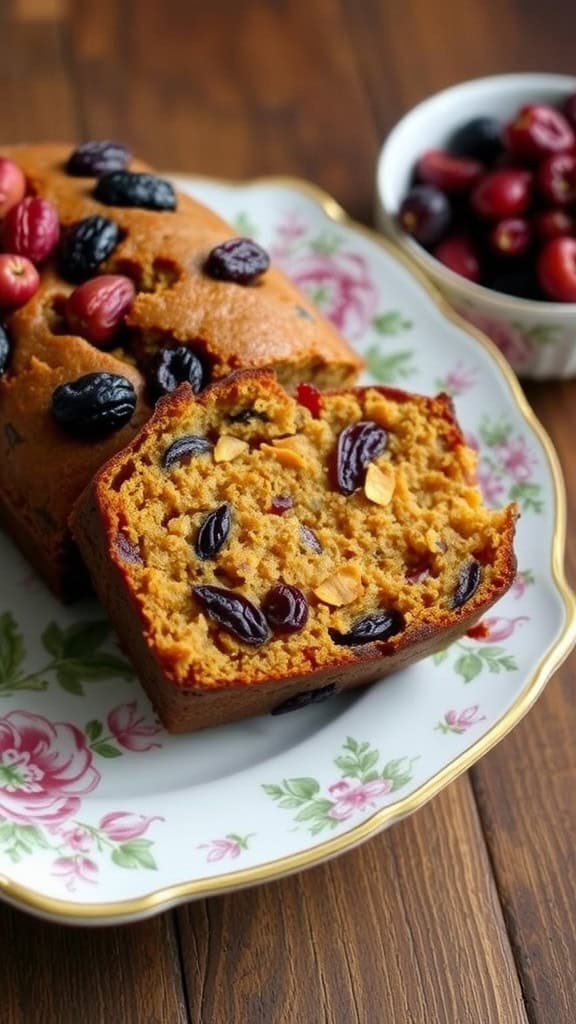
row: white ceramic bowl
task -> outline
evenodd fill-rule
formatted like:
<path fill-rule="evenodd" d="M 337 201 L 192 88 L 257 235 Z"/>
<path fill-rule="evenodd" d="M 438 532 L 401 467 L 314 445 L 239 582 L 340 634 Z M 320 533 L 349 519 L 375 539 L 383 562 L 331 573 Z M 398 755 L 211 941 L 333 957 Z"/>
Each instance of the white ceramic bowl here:
<path fill-rule="evenodd" d="M 444 147 L 455 128 L 476 116 L 487 115 L 510 120 L 519 107 L 529 102 L 547 102 L 556 105 L 576 89 L 576 77 L 552 74 L 523 73 L 488 77 L 467 82 L 448 88 L 417 105 L 397 123 L 383 146 L 377 166 L 376 191 L 376 219 L 378 224 L 430 277 L 457 311 L 491 337 L 521 376 L 542 379 L 576 376 L 576 303 L 558 303 L 528 300 L 509 296 L 470 282 L 446 268 L 399 228 L 396 218 L 398 209 L 410 185 L 412 172 L 417 159 L 425 149 Z"/>

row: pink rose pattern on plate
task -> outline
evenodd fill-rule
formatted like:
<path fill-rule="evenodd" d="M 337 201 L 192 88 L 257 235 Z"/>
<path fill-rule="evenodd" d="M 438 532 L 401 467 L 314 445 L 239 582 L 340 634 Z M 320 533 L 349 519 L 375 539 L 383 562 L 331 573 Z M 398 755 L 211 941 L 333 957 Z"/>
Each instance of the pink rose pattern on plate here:
<path fill-rule="evenodd" d="M 486 716 L 479 714 L 479 705 L 474 705 L 459 712 L 455 710 L 450 710 L 445 713 L 443 720 L 438 722 L 435 726 L 436 730 L 446 734 L 450 733 L 459 734 L 465 733 L 472 726 L 486 720 Z"/>
<path fill-rule="evenodd" d="M 340 754 L 333 762 L 340 771 L 340 779 L 330 784 L 325 792 L 316 778 L 306 777 L 285 779 L 279 784 L 263 784 L 264 791 L 281 809 L 297 811 L 293 819 L 297 828 L 304 828 L 313 836 L 325 830 L 333 830 L 343 822 L 376 809 L 382 805 L 382 798 L 400 789 L 412 780 L 412 767 L 417 758 L 404 757 L 391 760 L 380 766 L 380 753 L 367 742 L 360 742 L 348 736 Z"/>
<path fill-rule="evenodd" d="M 229 833 L 224 838 L 213 839 L 206 843 L 198 844 L 197 849 L 207 850 L 206 863 L 216 863 L 226 858 L 234 860 L 240 856 L 242 852 L 249 849 L 249 840 L 254 837 L 254 833 L 243 836 L 235 833 Z"/>

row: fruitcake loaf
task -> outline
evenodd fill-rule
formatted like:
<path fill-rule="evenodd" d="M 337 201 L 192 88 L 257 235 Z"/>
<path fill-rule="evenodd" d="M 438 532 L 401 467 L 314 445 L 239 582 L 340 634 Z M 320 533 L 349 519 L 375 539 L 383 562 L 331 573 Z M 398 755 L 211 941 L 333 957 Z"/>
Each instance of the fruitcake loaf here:
<path fill-rule="evenodd" d="M 514 576 L 515 505 L 497 511 L 485 508 L 474 482 L 475 453 L 466 446 L 447 395 L 428 398 L 378 386 L 321 393 L 305 384 L 291 398 L 269 371 L 242 371 L 195 395 L 186 384 L 161 401 L 140 434 L 101 469 L 77 503 L 70 525 L 98 593 L 164 725 L 173 732 L 193 730 L 266 712 L 280 713 L 379 678 L 433 652 L 465 632 L 509 588 Z"/>
<path fill-rule="evenodd" d="M 269 263 L 266 252 L 250 239 L 235 239 L 233 230 L 219 217 L 131 159 L 125 147 L 109 143 L 88 143 L 73 151 L 59 144 L 0 148 L 0 503 L 0 515 L 54 590 L 68 599 L 84 588 L 80 564 L 71 544 L 67 522 L 72 505 L 99 466 L 132 439 L 153 408 L 156 399 L 184 380 L 196 390 L 240 367 L 273 367 L 288 389 L 304 379 L 326 387 L 352 382 L 362 363 L 319 312 Z M 60 385 L 70 385 L 68 392 L 58 392 L 56 416 L 53 396 Z M 83 406 L 86 421 L 78 426 L 78 407 Z M 105 374 L 103 381 L 85 376 Z M 120 402 L 123 418 L 114 407 Z"/>

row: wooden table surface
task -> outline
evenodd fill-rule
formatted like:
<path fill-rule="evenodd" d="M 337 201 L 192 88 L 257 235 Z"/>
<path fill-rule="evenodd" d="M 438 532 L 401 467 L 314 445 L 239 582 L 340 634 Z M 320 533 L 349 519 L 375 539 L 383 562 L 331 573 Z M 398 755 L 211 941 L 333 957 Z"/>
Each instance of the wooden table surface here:
<path fill-rule="evenodd" d="M 332 863 L 259 889 L 194 903 L 144 923 L 112 929 L 79 930 L 45 924 L 0 906 L 0 1019 L 7 1024 L 277 1024 L 573 1024 L 576 1020 L 576 703 L 573 690 L 574 656 L 562 667 L 530 715 L 478 765 L 416 815 Z M 527 69 L 574 72 L 575 0 L 570 0 L 343 0 L 76 0 L 1 0 L 0 5 L 0 141 L 118 137 L 156 165 L 230 178 L 286 172 L 312 179 L 332 193 L 355 217 L 370 222 L 375 160 L 379 144 L 396 119 L 417 100 L 457 80 L 498 72 Z M 571 508 L 576 509 L 576 382 L 528 387 L 529 398 L 557 446 L 565 470 Z M 576 541 L 568 528 L 568 576 L 576 579 Z"/>

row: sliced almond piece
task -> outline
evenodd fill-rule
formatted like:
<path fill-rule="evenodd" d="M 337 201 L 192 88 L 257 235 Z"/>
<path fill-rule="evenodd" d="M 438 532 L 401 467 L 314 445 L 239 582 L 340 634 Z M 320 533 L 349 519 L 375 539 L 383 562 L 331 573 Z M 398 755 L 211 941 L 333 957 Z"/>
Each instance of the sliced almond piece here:
<path fill-rule="evenodd" d="M 247 442 L 235 437 L 227 435 L 222 435 L 219 438 L 213 450 L 213 457 L 215 462 L 218 463 L 231 461 L 243 453 L 248 450 L 249 446 Z"/>
<path fill-rule="evenodd" d="M 390 503 L 394 493 L 396 482 L 394 469 L 388 462 L 384 462 L 380 467 L 372 463 L 368 465 L 365 479 L 364 492 L 367 498 L 374 503 L 384 507 Z"/>
<path fill-rule="evenodd" d="M 260 450 L 273 455 L 283 465 L 292 468 L 304 469 L 309 467 L 309 461 L 302 452 L 290 446 L 280 446 L 280 438 L 277 445 L 262 444 Z M 281 440 L 293 440 L 290 438 Z"/>
<path fill-rule="evenodd" d="M 341 607 L 349 604 L 361 596 L 362 590 L 361 573 L 355 565 L 342 566 L 319 585 L 314 591 L 315 595 L 324 603 L 336 607 Z"/>

